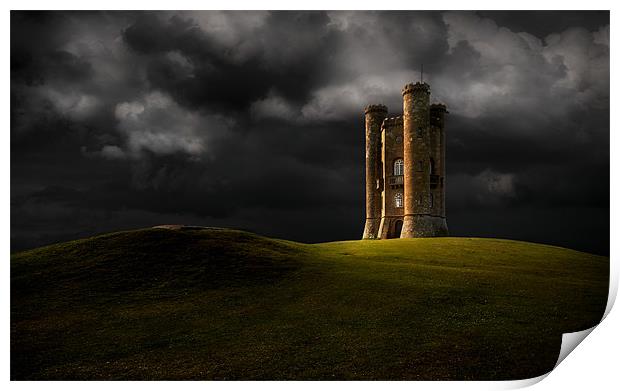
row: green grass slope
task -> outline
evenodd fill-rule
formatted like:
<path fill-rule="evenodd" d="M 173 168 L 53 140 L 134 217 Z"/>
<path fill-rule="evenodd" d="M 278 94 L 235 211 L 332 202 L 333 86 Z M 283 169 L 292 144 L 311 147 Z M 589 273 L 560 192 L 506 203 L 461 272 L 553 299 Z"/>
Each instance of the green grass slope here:
<path fill-rule="evenodd" d="M 310 245 L 271 239 L 231 229 L 149 229 L 116 233 L 54 245 L 11 255 L 11 379 L 488 379 L 516 379 L 537 376 L 553 368 L 559 352 L 562 333 L 589 328 L 600 320 L 607 300 L 609 259 L 556 247 L 505 240 L 462 238 L 445 238 L 339 242 Z"/>

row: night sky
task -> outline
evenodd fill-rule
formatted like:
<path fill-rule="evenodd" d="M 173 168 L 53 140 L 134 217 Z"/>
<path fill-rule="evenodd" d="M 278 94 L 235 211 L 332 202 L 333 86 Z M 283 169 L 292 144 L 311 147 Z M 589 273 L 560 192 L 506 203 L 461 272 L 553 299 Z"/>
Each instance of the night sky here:
<path fill-rule="evenodd" d="M 510 238 L 557 245 L 602 254 L 609 254 L 609 12 L 176 12 L 11 12 L 11 246 L 13 251 L 105 232 L 163 224 L 183 224 L 232 227 L 307 243 L 361 238 L 364 225 L 364 106 L 371 103 L 385 103 L 393 116 L 402 114 L 401 87 L 418 80 L 421 63 L 434 100 L 447 103 L 447 220 L 451 235 Z"/>

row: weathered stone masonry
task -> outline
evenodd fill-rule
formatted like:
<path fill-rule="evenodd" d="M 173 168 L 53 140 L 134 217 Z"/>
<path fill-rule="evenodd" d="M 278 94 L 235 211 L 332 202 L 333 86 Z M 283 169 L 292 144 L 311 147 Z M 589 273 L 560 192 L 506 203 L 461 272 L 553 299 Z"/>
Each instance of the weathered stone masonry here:
<path fill-rule="evenodd" d="M 387 107 L 383 105 L 371 105 L 365 108 L 366 134 L 366 221 L 363 239 L 379 239 L 443 236 L 448 235 L 445 210 L 445 122 L 446 106 L 442 104 L 430 104 L 430 86 L 425 83 L 420 82 L 413 84 L 408 84 L 402 89 L 403 101 L 403 116 L 388 117 Z"/>

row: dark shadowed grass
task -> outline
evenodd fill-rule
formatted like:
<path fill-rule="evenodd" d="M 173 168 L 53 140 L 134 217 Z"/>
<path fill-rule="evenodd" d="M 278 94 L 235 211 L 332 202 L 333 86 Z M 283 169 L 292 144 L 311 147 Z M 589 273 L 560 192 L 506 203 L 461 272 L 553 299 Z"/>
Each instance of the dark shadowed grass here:
<path fill-rule="evenodd" d="M 609 259 L 551 246 L 495 239 L 446 238 L 341 242 L 307 245 L 265 238 L 240 231 L 213 229 L 173 230 L 149 229 L 105 235 L 13 254 L 11 262 L 11 375 L 12 379 L 516 379 L 537 376 L 550 370 L 557 360 L 562 333 L 588 328 L 600 321 L 607 299 Z"/>

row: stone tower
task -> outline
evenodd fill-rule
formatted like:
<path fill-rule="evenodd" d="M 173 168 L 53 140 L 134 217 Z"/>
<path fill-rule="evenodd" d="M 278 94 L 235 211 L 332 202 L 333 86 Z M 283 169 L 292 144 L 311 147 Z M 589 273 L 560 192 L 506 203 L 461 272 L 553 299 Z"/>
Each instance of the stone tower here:
<path fill-rule="evenodd" d="M 365 110 L 366 160 L 366 220 L 363 238 L 372 239 L 377 238 L 381 215 L 381 193 L 382 189 L 381 158 L 381 126 L 387 114 L 387 107 L 383 105 L 368 105 Z"/>
<path fill-rule="evenodd" d="M 442 104 L 430 104 L 430 87 L 427 83 L 420 82 L 413 84 L 408 84 L 402 89 L 403 103 L 403 116 L 387 117 L 387 108 L 382 105 L 371 105 L 366 108 L 366 222 L 363 239 L 375 239 L 444 236 L 448 235 L 445 210 L 445 122 L 446 106 Z"/>

